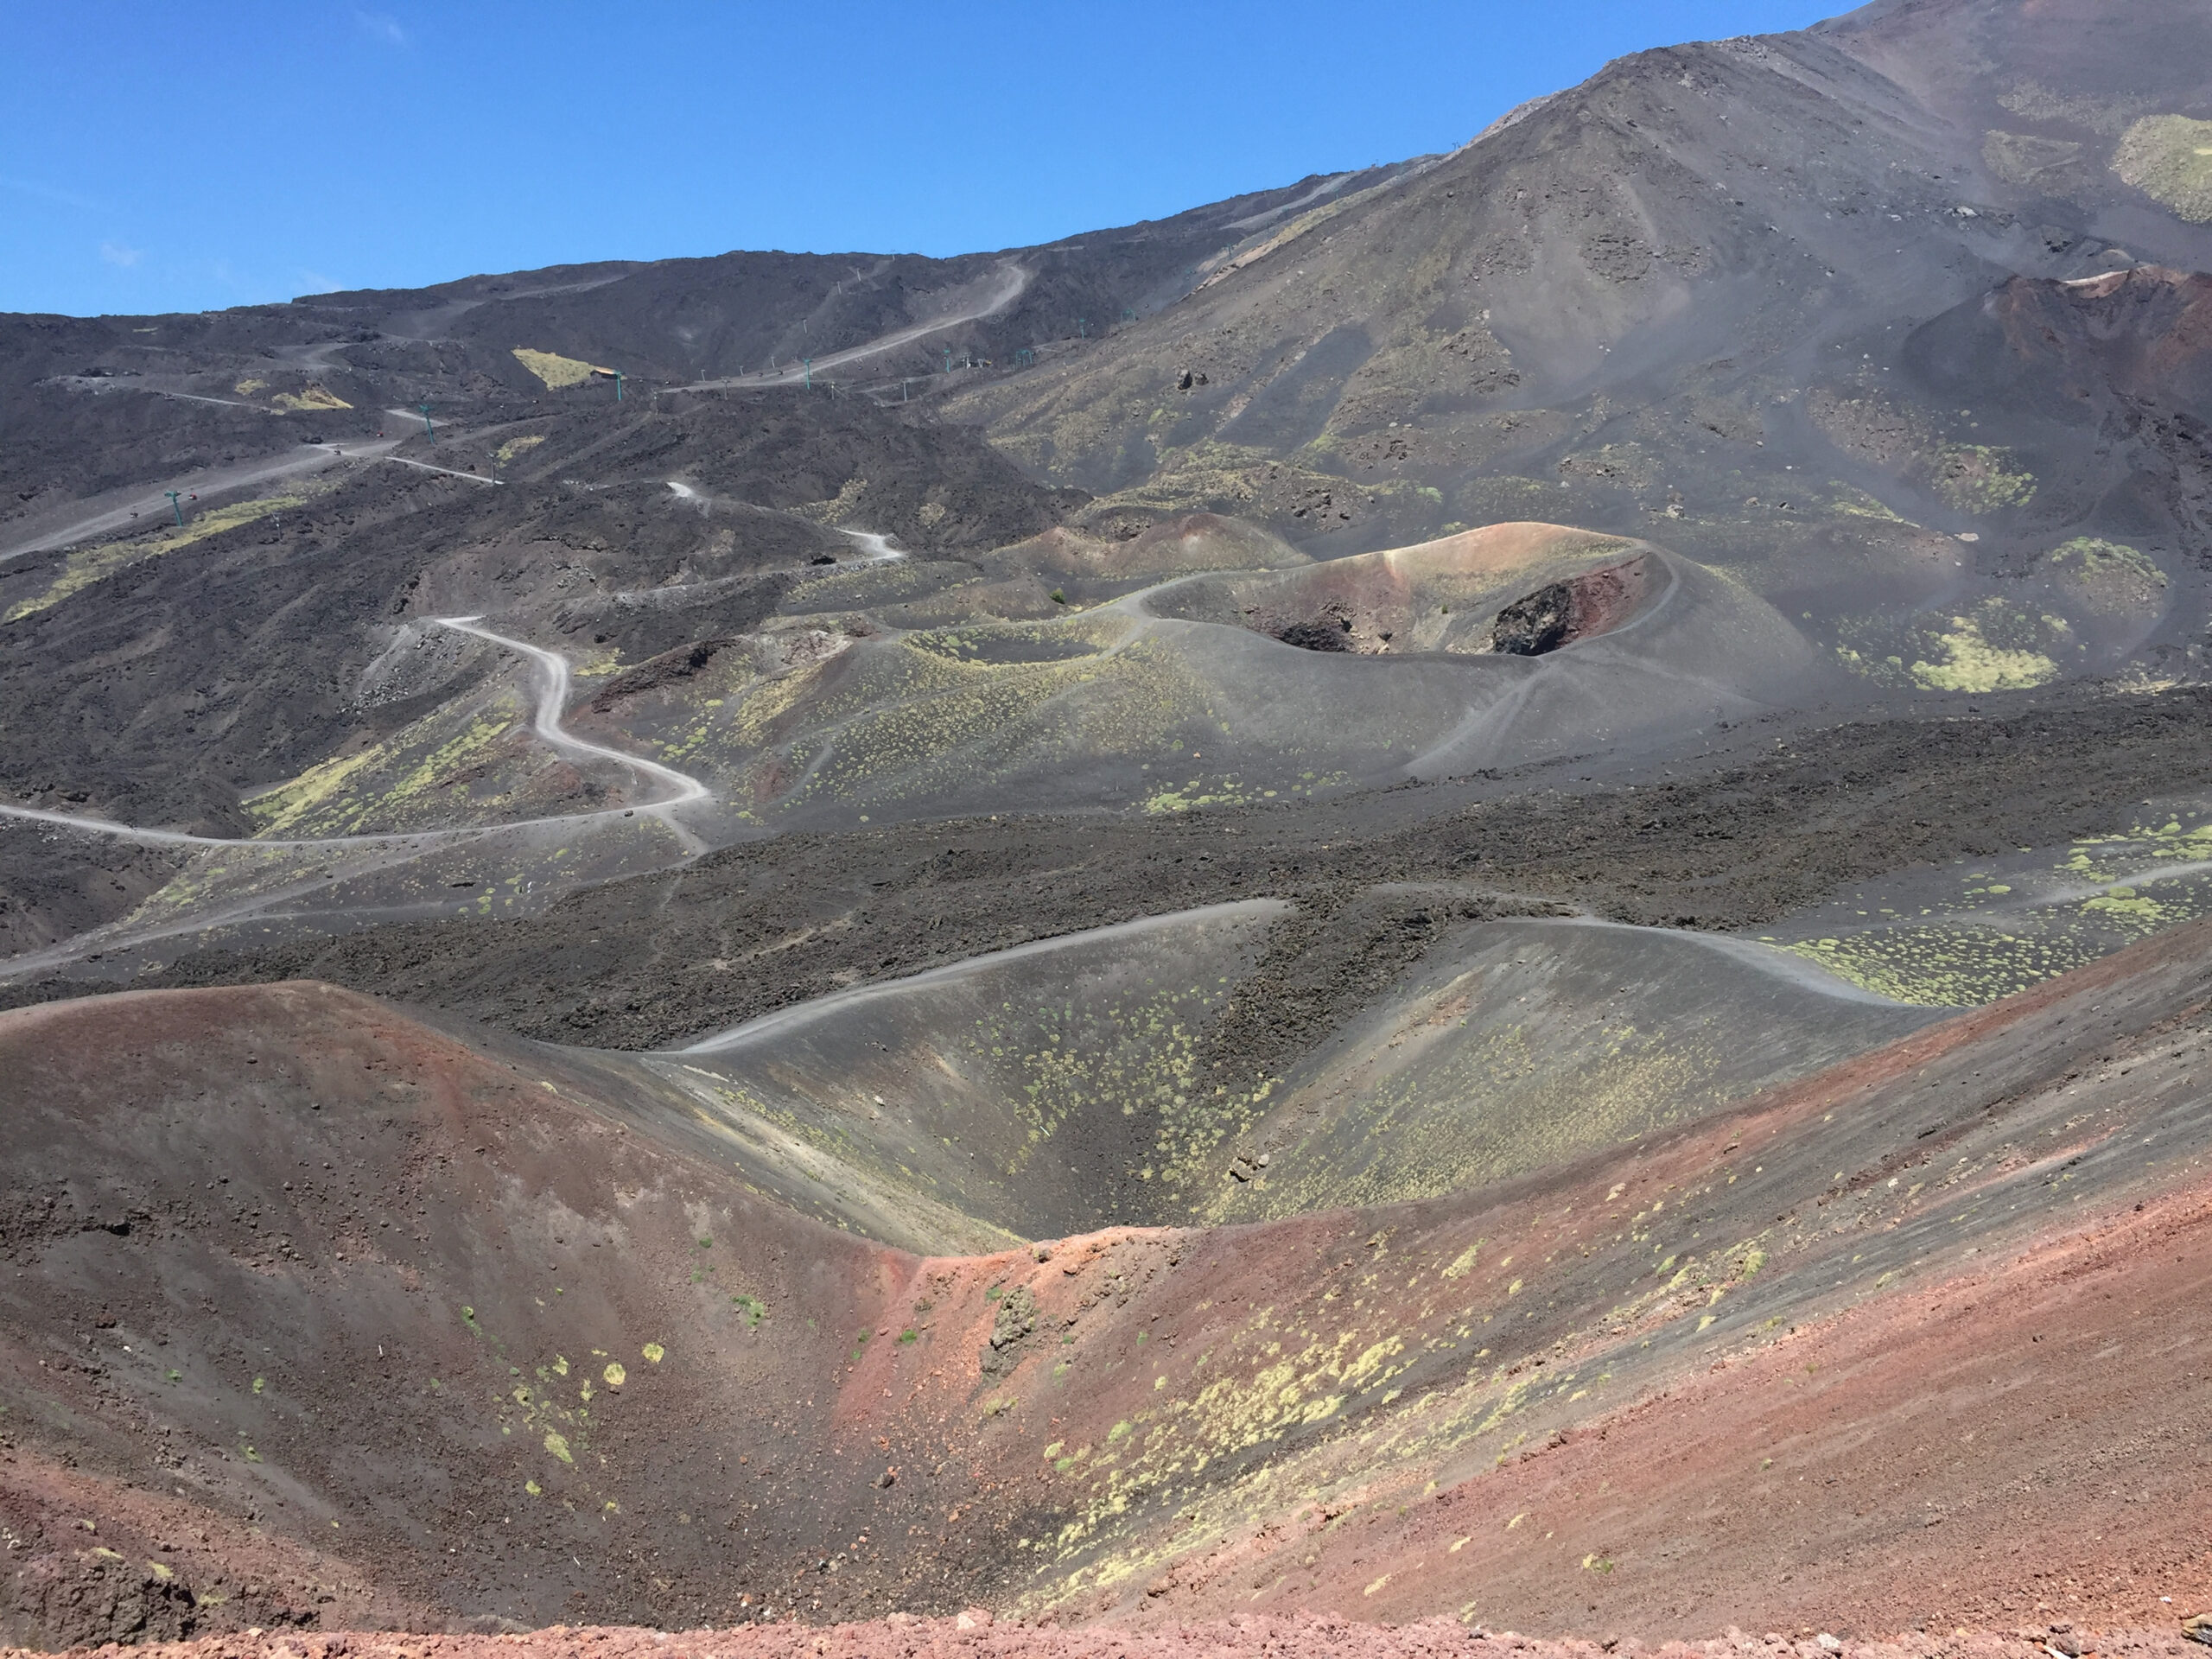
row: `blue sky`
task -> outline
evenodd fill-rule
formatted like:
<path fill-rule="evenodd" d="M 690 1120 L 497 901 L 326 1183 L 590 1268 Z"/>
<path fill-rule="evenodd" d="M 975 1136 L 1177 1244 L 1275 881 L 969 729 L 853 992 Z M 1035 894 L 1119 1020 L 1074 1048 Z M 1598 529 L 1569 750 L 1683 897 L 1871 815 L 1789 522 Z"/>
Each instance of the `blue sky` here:
<path fill-rule="evenodd" d="M 1840 8 L 1795 0 L 1395 0 L 1391 3 L 1001 3 L 999 0 L 690 4 L 378 1 L 371 4 L 12 0 L 0 87 L 0 310 L 91 313 L 213 308 L 341 286 L 412 286 L 475 273 L 587 260 L 709 254 L 736 248 L 949 253 L 1021 245 L 1170 213 L 1242 191 L 1454 146 L 1521 99 L 1581 79 L 1609 58 L 1645 47 L 1802 26 Z"/>

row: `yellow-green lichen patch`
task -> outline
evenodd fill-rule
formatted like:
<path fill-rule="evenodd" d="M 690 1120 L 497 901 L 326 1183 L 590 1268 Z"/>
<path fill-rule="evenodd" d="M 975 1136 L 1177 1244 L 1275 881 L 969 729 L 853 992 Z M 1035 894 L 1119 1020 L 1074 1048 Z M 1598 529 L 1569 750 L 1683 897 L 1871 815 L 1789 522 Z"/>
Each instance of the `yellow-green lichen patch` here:
<path fill-rule="evenodd" d="M 1967 613 L 1952 615 L 1906 613 L 1841 619 L 1837 624 L 1836 658 L 1845 668 L 1870 679 L 1897 688 L 1981 693 L 2044 684 L 2085 660 L 2084 641 L 2064 616 L 1999 597 L 1991 597 Z"/>
<path fill-rule="evenodd" d="M 546 1451 L 563 1463 L 573 1465 L 575 1460 L 566 1437 L 558 1432 L 548 1430 L 543 1438 L 543 1445 Z"/>
<path fill-rule="evenodd" d="M 310 412 L 348 410 L 353 406 L 338 397 L 319 383 L 310 381 L 297 393 L 278 393 L 271 400 L 275 406 L 291 412 Z"/>
<path fill-rule="evenodd" d="M 2187 809 L 2154 826 L 2072 842 L 2061 856 L 2027 855 L 1999 866 L 1960 871 L 1953 888 L 1917 877 L 1897 893 L 1862 892 L 1803 925 L 1806 934 L 1785 947 L 1851 982 L 1899 1001 L 1934 1006 L 1964 1006 L 1987 1002 L 2084 964 L 2158 931 L 2212 914 L 2212 825 L 2200 807 Z"/>
<path fill-rule="evenodd" d="M 1219 1180 L 1208 1219 L 1249 1221 L 1344 1205 L 1376 1206 L 1417 1201 L 1548 1166 L 1719 1106 L 1758 1081 L 1741 1071 L 1729 1023 L 1707 1012 L 1643 1024 L 1602 1009 L 1582 1014 L 1484 988 L 1495 966 L 1459 974 L 1434 991 L 1389 1009 L 1389 1021 L 1304 1076 L 1276 1108 L 1273 1122 L 1295 1127 L 1296 1137 L 1247 1184 Z M 1478 1272 L 1479 1247 L 1472 1243 L 1442 1271 L 1447 1281 Z"/>
<path fill-rule="evenodd" d="M 1212 717 L 1205 690 L 1177 655 L 1141 640 L 1100 663 L 1088 658 L 1001 664 L 959 663 L 935 650 L 917 647 L 873 652 L 843 677 L 836 691 L 803 709 L 804 724 L 793 732 L 791 766 L 804 780 L 779 803 L 785 809 L 824 797 L 855 804 L 938 796 L 964 785 L 1011 785 L 1015 779 L 1090 759 L 1130 759 L 1173 746 L 1185 726 Z"/>
<path fill-rule="evenodd" d="M 823 524 L 833 526 L 849 522 L 860 512 L 868 489 L 868 480 L 856 474 L 846 481 L 832 499 L 798 505 L 792 511 Z"/>
<path fill-rule="evenodd" d="M 2148 613 L 2158 610 L 2168 585 L 2167 575 L 2152 559 L 2134 547 L 2095 537 L 2080 537 L 2069 540 L 2047 556 L 2044 563 L 2066 590 L 2078 598 L 2086 608 L 2101 613 Z"/>
<path fill-rule="evenodd" d="M 1410 1368 L 1465 1342 L 1464 1306 L 1425 1308 L 1402 1325 L 1402 1301 L 1385 1292 L 1353 1314 L 1332 1294 L 1301 1313 L 1264 1307 L 1194 1359 L 1192 1384 L 1120 1421 L 1108 1444 L 1052 1459 L 1071 1495 L 1068 1519 L 1057 1536 L 1032 1543 L 1057 1557 L 1025 1608 L 1064 1607 L 1159 1574 L 1177 1561 L 1203 1559 L 1239 1535 L 1281 1519 L 1287 1495 L 1311 1504 L 1317 1532 L 1362 1509 L 1379 1516 L 1435 1490 L 1435 1471 L 1491 1438 L 1501 1460 L 1530 1437 L 1512 1421 L 1535 1405 L 1559 1407 L 1598 1395 L 1611 1373 L 1584 1377 L 1573 1366 L 1530 1374 L 1524 1360 L 1486 1365 L 1486 1346 L 1466 1370 L 1416 1394 L 1402 1384 Z M 1713 1306 L 1762 1245 L 1750 1240 L 1668 1281 L 1657 1278 L 1604 1317 L 1617 1330 Z M 1376 1254 L 1344 1288 L 1356 1292 L 1403 1287 L 1397 1273 L 1432 1264 L 1450 1249 L 1389 1267 L 1388 1231 L 1368 1241 Z M 1233 1460 L 1236 1470 L 1198 1484 L 1192 1478 Z M 1552 1351 L 1571 1351 L 1595 1332 L 1570 1334 Z M 1168 1504 L 1175 1521 L 1157 1524 Z"/>
<path fill-rule="evenodd" d="M 1834 493 L 1829 505 L 1829 511 L 1847 517 L 1872 519 L 1906 526 L 1910 524 L 1869 493 L 1833 480 L 1827 487 Z"/>
<path fill-rule="evenodd" d="M 1203 777 L 1191 779 L 1182 784 L 1157 791 L 1146 798 L 1141 805 L 1145 813 L 1155 816 L 1184 812 L 1218 805 L 1243 805 L 1258 798 L 1258 792 L 1243 788 L 1236 774 L 1222 774 L 1211 780 Z"/>
<path fill-rule="evenodd" d="M 536 779 L 554 774 L 555 754 L 530 738 L 521 692 L 501 685 L 482 696 L 446 705 L 368 748 L 334 757 L 245 803 L 259 835 L 270 837 L 327 836 L 381 831 L 404 831 L 531 816 L 528 793 Z M 488 891 L 474 896 L 481 908 L 492 899 Z"/>
<path fill-rule="evenodd" d="M 324 849 L 242 842 L 195 853 L 168 882 L 148 896 L 124 918 L 122 925 L 130 928 L 170 925 L 203 906 L 237 906 L 298 891 L 305 881 L 320 882 L 330 857 Z"/>
<path fill-rule="evenodd" d="M 1953 445 L 1944 450 L 1936 467 L 1935 486 L 1946 502 L 1961 512 L 1980 515 L 2026 504 L 2035 494 L 2036 480 L 2031 473 L 2013 468 L 2008 450 L 1980 445 Z"/>
<path fill-rule="evenodd" d="M 666 1351 L 663 1345 L 657 1342 L 649 1342 L 643 1345 L 641 1351 L 644 1357 L 651 1363 L 658 1364 L 665 1357 Z"/>
<path fill-rule="evenodd" d="M 626 1370 L 620 1363 L 609 1361 L 602 1373 L 602 1379 L 610 1389 L 620 1389 L 626 1382 Z"/>
<path fill-rule="evenodd" d="M 507 440 L 495 452 L 496 458 L 503 462 L 512 461 L 528 450 L 543 443 L 546 440 L 542 433 L 521 435 Z"/>
<path fill-rule="evenodd" d="M 2006 647 L 1993 641 L 1985 632 L 1981 616 L 1953 617 L 1951 629 L 1935 637 L 1933 659 L 1914 660 L 1909 669 L 1914 681 L 1927 689 L 1978 693 L 2029 688 L 2048 683 L 2058 674 L 2057 664 L 2041 652 Z"/>
<path fill-rule="evenodd" d="M 2123 181 L 2170 208 L 2181 219 L 2198 223 L 2212 221 L 2212 121 L 2196 120 L 2174 113 L 2151 116 L 2134 123 L 2123 136 L 2114 155 L 2112 168 Z"/>
<path fill-rule="evenodd" d="M 1941 924 L 1884 929 L 1864 933 L 1799 942 L 1786 947 L 1842 979 L 1899 1002 L 1936 1007 L 1974 1007 L 1993 1001 L 2082 965 L 2101 953 L 2060 934 L 2007 931 L 1967 924 Z"/>
<path fill-rule="evenodd" d="M 60 574 L 42 592 L 17 601 L 6 613 L 4 620 L 12 621 L 45 609 L 108 577 L 146 560 L 168 555 L 214 535 L 245 525 L 302 502 L 305 497 L 288 493 L 208 509 L 192 517 L 182 528 L 173 526 L 148 537 L 101 543 L 70 553 Z"/>
<path fill-rule="evenodd" d="M 1142 999 L 1112 998 L 1102 1007 L 1081 1007 L 1072 1002 L 1021 1006 L 1009 1001 L 978 1020 L 963 1045 L 972 1066 L 988 1074 L 1008 1075 L 1009 1103 L 1025 1131 L 1007 1160 L 1006 1174 L 1017 1176 L 1067 1121 L 1103 1107 L 1118 1105 L 1125 1116 L 1143 1115 L 1156 1122 L 1154 1149 L 1168 1188 L 1179 1191 L 1190 1172 L 1230 1131 L 1211 1094 L 1200 1088 L 1197 1076 L 1198 1033 L 1210 1010 L 1228 993 L 1223 983 L 1163 989 L 1148 982 Z"/>
<path fill-rule="evenodd" d="M 381 758 L 375 747 L 322 761 L 289 782 L 246 802 L 246 811 L 256 819 L 262 833 L 274 836 L 291 833 L 309 821 L 325 806 L 345 798 L 350 783 L 359 774 L 374 767 Z"/>
<path fill-rule="evenodd" d="M 1446 1280 L 1453 1280 L 1465 1276 L 1476 1265 L 1483 1241 L 1479 1240 L 1470 1245 L 1449 1264 L 1440 1271 Z"/>
<path fill-rule="evenodd" d="M 512 355 L 549 389 L 555 390 L 584 382 L 596 373 L 612 373 L 587 362 L 550 353 L 518 346 L 512 349 Z"/>
<path fill-rule="evenodd" d="M 2159 901 L 2137 892 L 2134 888 L 2124 887 L 2083 901 L 2084 912 L 2148 934 L 2183 918 Z"/>

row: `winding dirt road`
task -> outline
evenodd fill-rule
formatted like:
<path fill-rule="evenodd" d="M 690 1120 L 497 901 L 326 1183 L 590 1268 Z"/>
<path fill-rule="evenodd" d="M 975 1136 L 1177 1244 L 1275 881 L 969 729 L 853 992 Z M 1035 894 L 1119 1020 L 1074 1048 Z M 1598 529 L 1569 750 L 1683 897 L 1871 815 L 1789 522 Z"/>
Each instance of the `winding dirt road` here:
<path fill-rule="evenodd" d="M 654 817 L 664 822 L 691 855 L 707 850 L 707 843 L 672 816 L 678 808 L 713 798 L 703 781 L 652 760 L 575 736 L 561 723 L 573 682 L 569 663 L 556 653 L 482 627 L 479 617 L 430 618 L 435 625 L 484 640 L 531 658 L 539 671 L 540 689 L 533 713 L 533 730 L 549 746 L 576 754 L 614 762 L 669 791 L 663 799 L 551 817 L 426 830 L 302 838 L 219 837 L 130 825 L 111 820 L 0 803 L 0 816 L 117 836 L 149 845 L 195 847 L 319 848 L 441 844 L 537 824 L 578 823 L 628 813 Z"/>
<path fill-rule="evenodd" d="M 534 730 L 547 745 L 578 754 L 611 760 L 671 791 L 666 798 L 627 809 L 660 818 L 694 855 L 707 850 L 707 844 L 673 817 L 676 808 L 713 798 L 703 781 L 662 764 L 577 737 L 565 729 L 561 718 L 569 701 L 572 677 L 569 664 L 558 653 L 486 630 L 476 617 L 434 618 L 437 625 L 529 656 L 540 669 L 544 683 L 534 713 Z"/>
<path fill-rule="evenodd" d="M 895 563 L 905 559 L 908 555 L 892 546 L 887 537 L 880 533 L 844 529 L 839 531 L 855 541 L 862 550 L 861 563 Z"/>

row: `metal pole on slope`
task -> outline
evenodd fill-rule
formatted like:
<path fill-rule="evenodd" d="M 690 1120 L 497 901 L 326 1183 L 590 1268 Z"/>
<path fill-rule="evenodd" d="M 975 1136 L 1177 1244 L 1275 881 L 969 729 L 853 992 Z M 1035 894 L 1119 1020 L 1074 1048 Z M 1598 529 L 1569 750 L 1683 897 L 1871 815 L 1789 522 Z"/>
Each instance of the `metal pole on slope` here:
<path fill-rule="evenodd" d="M 1077 321 L 1078 324 L 1079 336 L 1087 340 L 1087 320 L 1079 317 Z"/>
<path fill-rule="evenodd" d="M 435 435 L 429 412 L 431 406 L 427 401 L 417 405 L 424 421 L 426 435 L 434 441 Z"/>
<path fill-rule="evenodd" d="M 185 523 L 179 503 L 181 492 L 175 490 L 163 492 L 170 500 L 177 525 L 183 528 Z"/>
<path fill-rule="evenodd" d="M 624 377 L 621 372 L 614 372 L 614 377 L 618 404 L 624 400 Z"/>
<path fill-rule="evenodd" d="M 811 370 L 811 359 L 804 359 L 804 389 L 810 391 L 811 385 L 810 373 Z"/>

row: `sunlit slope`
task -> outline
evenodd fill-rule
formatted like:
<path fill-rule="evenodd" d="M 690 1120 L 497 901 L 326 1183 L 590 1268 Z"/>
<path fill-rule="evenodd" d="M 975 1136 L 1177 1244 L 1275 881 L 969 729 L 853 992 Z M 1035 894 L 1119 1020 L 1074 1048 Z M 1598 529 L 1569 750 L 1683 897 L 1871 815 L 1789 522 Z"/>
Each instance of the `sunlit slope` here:
<path fill-rule="evenodd" d="M 1535 640 L 1501 647 L 1493 635 L 1498 613 L 1510 604 L 1555 583 L 1586 581 L 1605 572 L 1602 592 L 1570 634 L 1544 646 L 1546 650 L 1621 627 L 1652 607 L 1666 592 L 1665 575 L 1649 569 L 1651 543 L 1545 522 L 1509 522 L 1408 546 L 1344 556 L 1292 569 L 1205 575 L 1161 590 L 1147 602 L 1156 613 L 1221 623 L 1306 641 L 1308 649 L 1361 654 L 1397 654 L 1440 650 L 1462 654 L 1529 649 Z M 1342 638 L 1327 639 L 1332 626 Z"/>
<path fill-rule="evenodd" d="M 1974 2 L 1870 7 L 1804 32 L 1685 45 L 1618 58 L 1582 85 L 1524 105 L 1448 156 L 1255 232 L 1208 267 L 1197 293 L 1072 356 L 953 393 L 950 405 L 1039 474 L 1102 493 L 1076 522 L 1123 535 L 1170 514 L 1233 511 L 1320 557 L 1522 516 L 1557 518 L 1659 540 L 1770 598 L 1871 694 L 1986 693 L 2086 676 L 2203 674 L 2200 434 L 2207 407 L 2202 276 L 2212 262 L 2205 190 L 2206 19 L 2190 0 L 2019 6 Z"/>
<path fill-rule="evenodd" d="M 1467 711 L 1453 728 L 1425 743 L 1408 764 L 1416 775 L 1434 776 L 1646 740 L 1801 696 L 1823 676 L 1816 653 L 1777 611 L 1726 576 L 1645 542 L 1541 523 L 1510 523 L 1274 575 L 1194 578 L 1147 601 L 1157 612 L 1243 627 L 1336 655 L 1475 657 L 1490 680 L 1467 682 Z"/>
<path fill-rule="evenodd" d="M 1940 868 L 1907 871 L 1860 886 L 1810 912 L 1789 918 L 1761 937 L 1878 994 L 1928 1006 L 1982 1004 L 2015 993 L 2212 912 L 2212 809 L 2201 796 L 2143 802 L 2125 828 L 2055 848 L 2005 849 Z"/>
<path fill-rule="evenodd" d="M 1351 1205 L 1374 1205 L 1431 1198 L 1551 1167 L 1699 1117 L 1731 1102 L 1882 1045 L 1941 1017 L 1933 1010 L 1890 1004 L 1777 950 L 1691 933 L 1573 920 L 1525 919 L 1475 925 L 1430 950 L 1414 976 L 1291 1071 L 1217 1170 L 1205 1214 L 1243 1220 Z"/>
<path fill-rule="evenodd" d="M 1295 567 L 1310 562 L 1281 537 L 1237 518 L 1211 512 L 1193 512 L 1166 519 L 1124 538 L 1106 539 L 1061 526 L 985 556 L 984 563 L 995 570 L 1032 571 L 1041 576 L 1109 582 L 1177 575 L 1205 569 L 1232 570 Z"/>
<path fill-rule="evenodd" d="M 1271 994 L 1257 979 L 1290 907 L 1262 899 L 1097 930 L 801 1004 L 671 1052 L 634 1057 L 559 1051 L 610 1096 L 680 1100 L 668 1122 L 807 1213 L 898 1245 L 935 1251 L 1064 1236 L 1103 1226 L 1256 1218 L 1435 1197 L 1570 1161 L 1696 1118 L 1762 1089 L 1874 1048 L 1941 1016 L 1871 995 L 1783 950 L 1742 941 L 1568 919 L 1498 921 L 1464 926 L 1432 946 L 1412 973 L 1341 1028 L 1306 1031 L 1299 1058 L 1281 1071 L 1243 1059 L 1228 1038 L 1236 1012 Z"/>
<path fill-rule="evenodd" d="M 897 559 L 825 571 L 795 586 L 782 614 L 753 631 L 702 641 L 632 667 L 552 632 L 592 695 L 568 716 L 580 735 L 698 777 L 715 796 L 683 815 L 709 840 L 908 817 L 1087 806 L 1166 812 L 1515 765 L 1662 737 L 1788 702 L 1821 672 L 1816 654 L 1778 613 L 1727 578 L 1644 542 L 1534 524 L 1498 525 L 1409 548 L 1270 571 L 1188 576 L 1092 606 L 1039 596 L 1034 620 L 983 613 L 929 626 L 926 617 L 1010 588 L 968 564 Z M 486 680 L 381 744 L 354 747 L 257 798 L 252 812 L 264 835 L 296 836 L 453 828 L 629 804 L 616 766 L 548 752 L 522 717 L 537 671 L 514 652 L 470 643 Z M 394 631 L 385 655 L 401 687 L 453 671 L 450 632 L 413 623 Z M 1265 551 L 1217 526 L 1198 525 L 1175 544 Z"/>

